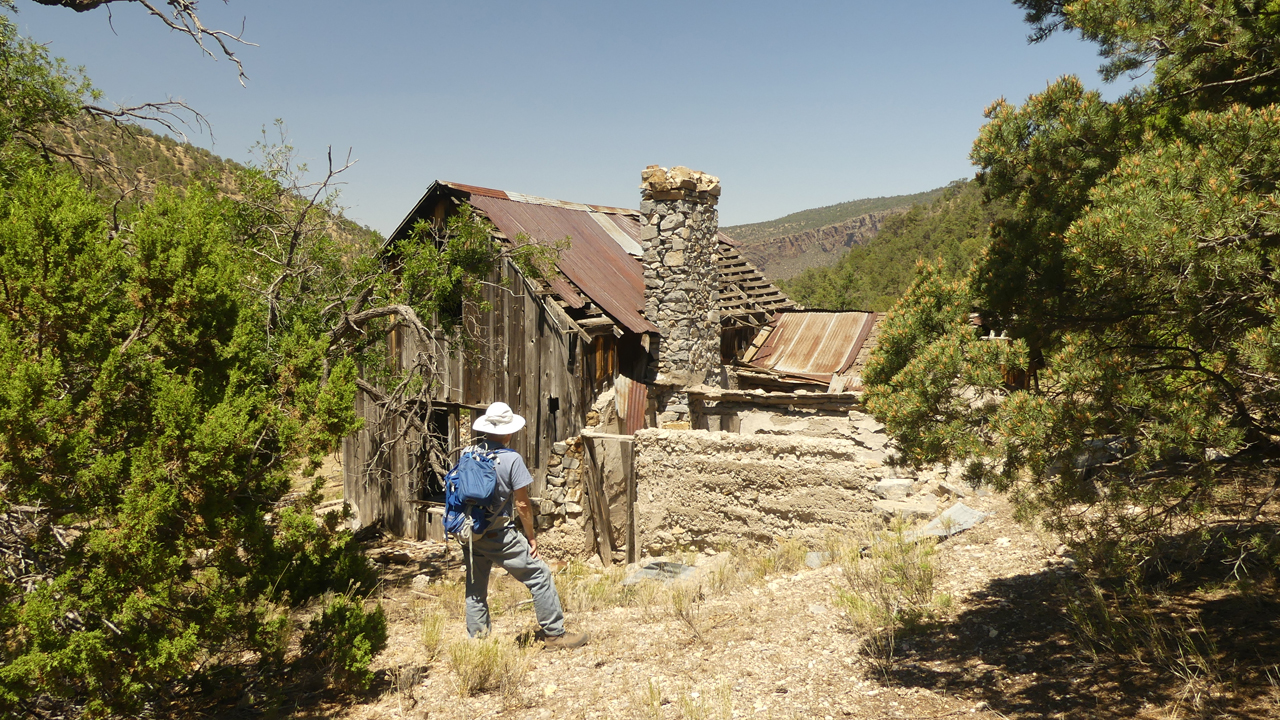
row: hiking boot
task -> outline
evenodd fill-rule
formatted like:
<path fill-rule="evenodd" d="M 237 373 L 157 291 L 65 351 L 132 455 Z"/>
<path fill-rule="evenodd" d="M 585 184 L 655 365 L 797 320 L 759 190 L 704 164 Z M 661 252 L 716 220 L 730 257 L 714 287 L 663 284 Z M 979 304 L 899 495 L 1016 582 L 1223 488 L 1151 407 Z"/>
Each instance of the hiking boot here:
<path fill-rule="evenodd" d="M 549 635 L 544 638 L 544 646 L 548 649 L 568 649 L 580 647 L 586 644 L 590 636 L 586 633 L 580 633 L 566 632 L 557 636 L 551 636 Z"/>

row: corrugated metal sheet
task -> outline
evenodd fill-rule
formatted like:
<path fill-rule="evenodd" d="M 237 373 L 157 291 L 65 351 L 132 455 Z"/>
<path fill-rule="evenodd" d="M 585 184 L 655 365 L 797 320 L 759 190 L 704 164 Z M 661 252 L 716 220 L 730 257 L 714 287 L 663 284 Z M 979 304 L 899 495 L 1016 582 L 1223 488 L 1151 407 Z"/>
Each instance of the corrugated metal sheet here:
<path fill-rule="evenodd" d="M 618 243 L 628 254 L 637 257 L 641 256 L 643 252 L 641 244 L 621 229 L 614 219 L 615 215 L 591 211 L 590 215 L 614 241 Z"/>
<path fill-rule="evenodd" d="M 619 375 L 614 384 L 615 398 L 615 405 L 620 416 L 623 420 L 625 434 L 633 434 L 644 427 L 648 400 L 648 385 L 630 379 L 625 376 Z"/>
<path fill-rule="evenodd" d="M 643 266 L 622 247 L 587 211 L 569 207 L 572 203 L 547 204 L 513 200 L 469 191 L 471 204 L 486 214 L 498 229 L 511 239 L 522 233 L 533 239 L 553 243 L 568 237 L 571 245 L 560 254 L 558 267 L 576 286 L 614 320 L 633 332 L 640 333 L 659 331 L 643 316 L 644 300 Z M 552 289 L 563 295 L 563 290 L 553 282 Z"/>
<path fill-rule="evenodd" d="M 787 312 L 777 314 L 770 323 L 771 330 L 750 361 L 753 366 L 829 383 L 832 376 L 849 368 L 854 361 L 876 319 L 876 313 L 860 312 Z"/>

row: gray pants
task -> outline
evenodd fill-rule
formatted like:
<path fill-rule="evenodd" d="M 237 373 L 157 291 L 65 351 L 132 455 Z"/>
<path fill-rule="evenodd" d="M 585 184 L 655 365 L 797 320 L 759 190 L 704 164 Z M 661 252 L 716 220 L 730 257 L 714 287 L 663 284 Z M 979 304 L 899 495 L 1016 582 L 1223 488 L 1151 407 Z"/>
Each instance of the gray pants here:
<path fill-rule="evenodd" d="M 511 523 L 503 527 L 494 529 L 475 539 L 471 550 L 463 543 L 464 563 L 467 567 L 465 613 L 468 633 L 473 637 L 485 636 L 491 631 L 487 595 L 491 568 L 495 562 L 528 588 L 532 595 L 535 614 L 544 633 L 550 637 L 564 634 L 564 615 L 550 568 L 542 560 L 533 558 L 526 538 Z"/>

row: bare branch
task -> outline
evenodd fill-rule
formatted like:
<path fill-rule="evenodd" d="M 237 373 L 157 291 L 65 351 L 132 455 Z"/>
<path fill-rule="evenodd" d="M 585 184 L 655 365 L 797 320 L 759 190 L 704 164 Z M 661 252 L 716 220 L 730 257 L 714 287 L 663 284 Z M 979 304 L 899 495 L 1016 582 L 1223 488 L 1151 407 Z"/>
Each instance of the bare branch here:
<path fill-rule="evenodd" d="M 181 137 L 182 141 L 187 141 L 187 134 L 180 128 L 193 126 L 200 131 L 208 131 L 212 138 L 212 127 L 205 116 L 182 101 L 171 99 L 164 102 L 151 102 L 133 106 L 125 106 L 109 109 L 100 106 L 88 104 L 82 106 L 83 112 L 92 117 L 110 121 L 118 127 L 128 127 L 128 121 L 152 122 L 160 125 L 170 132 Z M 182 116 L 186 114 L 190 114 L 190 120 Z"/>
<path fill-rule="evenodd" d="M 244 24 L 238 33 L 206 28 L 197 14 L 198 0 L 165 0 L 164 5 L 169 6 L 167 11 L 149 0 L 33 0 L 38 4 L 66 8 L 79 12 L 85 12 L 116 2 L 136 2 L 171 29 L 191 37 L 206 55 L 216 59 L 216 55 L 206 46 L 206 42 L 216 43 L 222 55 L 236 65 L 241 86 L 247 79 L 243 65 L 229 45 L 236 44 L 256 47 L 256 44 L 243 40 Z"/>

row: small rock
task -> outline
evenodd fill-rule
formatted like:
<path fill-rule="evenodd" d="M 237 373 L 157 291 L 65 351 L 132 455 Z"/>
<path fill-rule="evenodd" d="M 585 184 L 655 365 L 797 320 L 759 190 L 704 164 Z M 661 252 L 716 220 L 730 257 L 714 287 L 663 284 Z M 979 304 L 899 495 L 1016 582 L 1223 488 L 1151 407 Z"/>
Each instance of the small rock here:
<path fill-rule="evenodd" d="M 827 552 L 811 551 L 806 553 L 805 560 L 806 566 L 816 569 L 821 567 L 831 561 L 831 554 Z"/>
<path fill-rule="evenodd" d="M 858 434 L 853 440 L 871 450 L 878 451 L 883 450 L 890 439 L 886 435 L 875 433 L 868 433 L 864 432 Z"/>
<path fill-rule="evenodd" d="M 937 511 L 937 498 L 931 495 L 927 494 L 906 500 L 878 500 L 873 502 L 873 508 L 888 518 L 900 515 L 909 520 L 917 518 L 930 517 Z"/>
<path fill-rule="evenodd" d="M 426 590 L 430 583 L 430 578 L 426 575 L 416 575 L 412 581 L 412 589 L 421 592 Z"/>
<path fill-rule="evenodd" d="M 889 478 L 876 483 L 870 488 L 874 493 L 884 500 L 903 500 L 910 495 L 913 484 L 913 480 L 902 478 Z"/>
<path fill-rule="evenodd" d="M 563 455 L 568 452 L 568 447 L 567 443 L 563 442 L 555 442 L 553 445 L 553 453 L 559 455 Z"/>
<path fill-rule="evenodd" d="M 400 551 L 386 551 L 372 558 L 377 562 L 387 564 L 407 565 L 412 562 L 412 558 L 408 553 Z"/>

